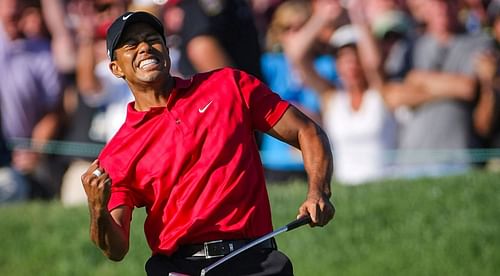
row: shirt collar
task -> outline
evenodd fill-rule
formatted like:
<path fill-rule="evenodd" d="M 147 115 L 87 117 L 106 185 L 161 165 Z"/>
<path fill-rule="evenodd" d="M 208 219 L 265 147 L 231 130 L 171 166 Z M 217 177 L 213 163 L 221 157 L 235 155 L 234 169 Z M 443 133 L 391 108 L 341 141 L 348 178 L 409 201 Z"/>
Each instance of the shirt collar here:
<path fill-rule="evenodd" d="M 193 82 L 193 78 L 188 79 L 184 79 L 177 77 L 174 76 L 173 78 L 175 83 L 174 85 L 174 89 L 185 89 L 191 86 L 192 82 Z"/>
<path fill-rule="evenodd" d="M 164 106 L 150 108 L 150 110 L 146 111 L 139 111 L 135 110 L 134 105 L 135 107 L 135 100 L 127 105 L 127 111 L 126 124 L 132 127 L 137 127 L 139 124 L 156 115 L 163 112 L 165 108 Z M 174 81 L 174 87 L 171 92 L 171 97 L 175 97 L 180 94 L 182 90 L 186 89 L 191 86 L 193 79 L 184 79 L 177 77 L 173 77 Z"/>

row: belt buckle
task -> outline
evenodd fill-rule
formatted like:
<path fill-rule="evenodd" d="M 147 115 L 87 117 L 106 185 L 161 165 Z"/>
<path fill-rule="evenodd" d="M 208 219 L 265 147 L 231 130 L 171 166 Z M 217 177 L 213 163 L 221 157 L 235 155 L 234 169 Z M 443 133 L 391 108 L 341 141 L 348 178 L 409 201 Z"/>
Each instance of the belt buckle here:
<path fill-rule="evenodd" d="M 216 241 L 212 241 L 204 242 L 203 247 L 204 247 L 205 259 L 209 259 L 219 257 L 223 257 L 224 255 L 225 254 L 211 255 L 210 256 L 209 249 L 209 245 L 211 244 L 220 243 L 224 241 L 222 240 L 214 240 Z M 233 248 L 233 244 L 231 243 L 229 243 L 229 247 L 232 249 Z"/>

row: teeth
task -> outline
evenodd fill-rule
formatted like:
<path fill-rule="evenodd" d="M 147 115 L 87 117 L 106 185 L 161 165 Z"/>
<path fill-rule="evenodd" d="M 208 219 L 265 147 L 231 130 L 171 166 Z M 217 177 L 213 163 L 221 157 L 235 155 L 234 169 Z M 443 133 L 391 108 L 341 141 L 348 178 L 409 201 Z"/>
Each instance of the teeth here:
<path fill-rule="evenodd" d="M 154 59 L 148 59 L 141 61 L 139 64 L 139 68 L 143 69 L 147 66 L 153 64 L 158 64 L 158 60 Z"/>

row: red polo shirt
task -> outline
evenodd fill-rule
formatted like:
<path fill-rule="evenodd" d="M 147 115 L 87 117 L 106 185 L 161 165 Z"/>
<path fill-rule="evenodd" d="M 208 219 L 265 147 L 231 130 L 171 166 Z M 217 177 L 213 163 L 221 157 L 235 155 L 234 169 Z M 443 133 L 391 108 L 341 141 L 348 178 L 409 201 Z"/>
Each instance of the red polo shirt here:
<path fill-rule="evenodd" d="M 126 121 L 112 140 L 108 143 L 99 156 L 100 163 L 112 178 L 112 193 L 108 208 L 111 210 L 122 205 L 132 207 L 147 207 L 147 216 L 144 227 L 147 240 L 153 252 L 171 255 L 179 245 L 222 239 L 245 239 L 258 237 L 272 231 L 270 208 L 260 157 L 254 137 L 254 130 L 267 131 L 279 120 L 288 107 L 286 102 L 255 78 L 241 71 L 228 68 L 194 76 L 191 80 L 175 79 L 175 86 L 165 107 L 157 107 L 145 112 L 134 111 L 133 103 L 129 104 Z"/>

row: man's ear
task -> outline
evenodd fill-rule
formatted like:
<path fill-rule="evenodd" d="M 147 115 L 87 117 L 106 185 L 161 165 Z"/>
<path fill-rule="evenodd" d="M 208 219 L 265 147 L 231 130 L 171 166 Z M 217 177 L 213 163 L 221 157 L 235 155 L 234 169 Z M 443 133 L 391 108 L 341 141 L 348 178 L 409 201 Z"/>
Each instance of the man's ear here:
<path fill-rule="evenodd" d="M 125 75 L 118 64 L 117 65 L 116 59 L 115 61 L 111 61 L 109 64 L 109 68 L 113 74 L 114 75 L 118 78 L 125 78 Z"/>

